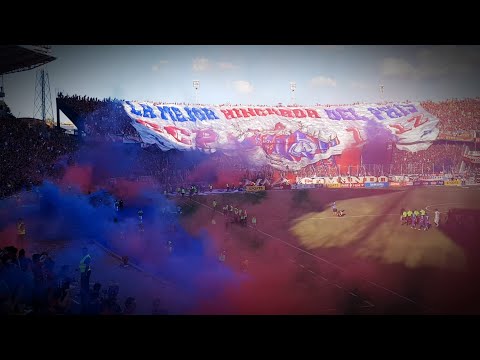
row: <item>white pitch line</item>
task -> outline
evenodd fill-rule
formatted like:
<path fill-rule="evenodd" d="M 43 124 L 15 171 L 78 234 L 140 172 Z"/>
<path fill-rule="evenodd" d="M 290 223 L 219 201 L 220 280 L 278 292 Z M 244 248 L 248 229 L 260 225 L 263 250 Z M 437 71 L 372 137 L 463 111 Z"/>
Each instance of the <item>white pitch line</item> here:
<path fill-rule="evenodd" d="M 265 235 L 277 240 L 299 251 L 307 254 L 315 258 L 336 268 L 344 272 L 347 270 L 327 260 L 305 250 L 295 246 L 285 241 L 266 233 L 261 230 L 257 229 L 257 230 Z M 384 287 L 383 286 L 362 277 L 359 277 L 360 279 L 365 281 L 370 284 L 381 289 L 410 302 L 418 306 L 421 306 L 417 302 L 394 291 Z"/>
<path fill-rule="evenodd" d="M 305 250 L 293 245 L 288 242 L 264 232 L 257 228 L 249 225 L 247 226 L 261 233 L 285 244 L 286 245 L 311 256 L 316 259 L 328 264 L 344 272 L 347 270 L 325 259 Z M 421 306 L 425 308 L 425 306 L 419 304 L 413 300 L 398 293 L 381 285 L 364 278 L 360 276 L 359 278 L 367 283 L 384 290 L 385 291 L 390 293 L 418 306 Z M 212 210 L 212 208 L 204 204 L 192 199 L 192 200 L 199 204 L 207 208 Z M 327 279 L 321 276 L 323 280 L 328 281 Z M 218 213 L 222 214 L 223 213 L 217 210 Z M 391 215 L 398 215 L 396 214 L 388 214 Z"/>

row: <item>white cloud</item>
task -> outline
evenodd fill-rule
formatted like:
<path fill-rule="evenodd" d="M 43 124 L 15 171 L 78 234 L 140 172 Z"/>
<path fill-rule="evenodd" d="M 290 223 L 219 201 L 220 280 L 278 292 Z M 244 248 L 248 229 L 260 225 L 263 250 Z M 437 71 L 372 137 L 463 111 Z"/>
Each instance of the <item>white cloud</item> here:
<path fill-rule="evenodd" d="M 335 87 L 337 84 L 336 80 L 333 79 L 328 77 L 322 76 L 317 76 L 313 78 L 312 78 L 310 82 L 312 86 L 317 87 L 327 86 L 328 87 Z"/>
<path fill-rule="evenodd" d="M 253 92 L 254 88 L 252 84 L 250 82 L 242 80 L 237 80 L 239 81 L 234 81 L 232 82 L 234 89 L 238 92 L 242 94 L 248 94 Z"/>
<path fill-rule="evenodd" d="M 218 65 L 220 69 L 225 70 L 229 70 L 237 68 L 237 66 L 230 62 L 218 62 L 217 65 Z"/>
<path fill-rule="evenodd" d="M 160 60 L 156 65 L 155 63 L 152 67 L 152 70 L 156 72 L 157 71 L 159 71 L 162 66 L 163 65 L 168 64 L 169 61 L 167 60 Z"/>
<path fill-rule="evenodd" d="M 199 58 L 195 58 L 193 61 L 193 70 L 197 72 L 204 71 L 208 69 L 210 65 L 209 60 L 206 58 L 201 57 Z"/>

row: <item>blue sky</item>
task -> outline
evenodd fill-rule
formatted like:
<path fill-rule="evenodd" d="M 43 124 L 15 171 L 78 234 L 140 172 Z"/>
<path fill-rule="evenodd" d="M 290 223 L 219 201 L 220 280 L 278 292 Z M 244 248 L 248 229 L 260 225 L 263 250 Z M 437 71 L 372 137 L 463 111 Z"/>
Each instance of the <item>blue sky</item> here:
<path fill-rule="evenodd" d="M 52 52 L 58 59 L 46 66 L 49 73 L 52 96 L 57 89 L 69 94 L 86 95 L 99 98 L 114 97 L 130 100 L 148 100 L 182 102 L 195 102 L 192 80 L 200 80 L 199 102 L 214 104 L 226 103 L 265 104 L 290 103 L 290 81 L 296 82 L 296 103 L 306 105 L 380 100 L 379 84 L 384 84 L 384 100 L 414 100 L 474 97 L 480 96 L 480 46 L 398 46 L 322 45 L 296 46 L 264 45 L 242 46 L 237 45 L 193 46 L 107 46 L 103 45 L 85 46 L 58 46 L 52 46 Z M 15 116 L 31 117 L 33 113 L 35 78 L 35 70 L 5 75 L 6 102 Z"/>

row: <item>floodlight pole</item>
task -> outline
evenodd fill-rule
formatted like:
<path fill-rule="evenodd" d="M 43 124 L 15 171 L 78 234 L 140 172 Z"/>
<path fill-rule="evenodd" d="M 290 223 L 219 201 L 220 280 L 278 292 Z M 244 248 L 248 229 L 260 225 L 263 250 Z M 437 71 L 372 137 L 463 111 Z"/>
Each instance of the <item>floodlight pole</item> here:
<path fill-rule="evenodd" d="M 34 105 L 34 113 L 33 117 L 45 121 L 49 120 L 53 122 L 54 120 L 51 97 L 49 79 L 48 72 L 43 68 L 38 70 L 36 76 L 35 92 Z"/>
<path fill-rule="evenodd" d="M 296 86 L 296 82 L 292 82 L 294 81 L 290 82 L 291 98 L 291 105 L 294 105 L 295 103 L 295 94 Z"/>
<path fill-rule="evenodd" d="M 194 80 L 193 82 L 193 86 L 195 90 L 195 102 L 198 106 L 198 92 L 200 85 L 200 81 L 198 80 Z"/>

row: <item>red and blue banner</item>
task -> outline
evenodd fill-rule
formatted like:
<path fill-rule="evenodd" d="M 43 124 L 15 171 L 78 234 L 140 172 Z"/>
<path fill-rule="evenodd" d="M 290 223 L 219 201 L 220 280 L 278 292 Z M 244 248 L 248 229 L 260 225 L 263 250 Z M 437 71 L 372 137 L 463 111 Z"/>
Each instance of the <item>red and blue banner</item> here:
<path fill-rule="evenodd" d="M 172 104 L 126 101 L 123 105 L 143 143 L 156 145 L 163 150 L 198 150 L 210 153 L 221 151 L 227 154 L 232 153 L 246 157 L 254 165 L 268 164 L 278 169 L 295 171 L 319 161 L 328 159 L 335 155 L 349 154 L 357 158 L 363 145 L 370 141 L 382 141 L 395 143 L 398 149 L 416 151 L 428 148 L 438 136 L 439 132 L 437 125 L 439 120 L 416 103 L 402 103 L 380 106 L 376 104 L 366 104 L 344 107 L 241 107 L 219 106 L 181 106 Z"/>

